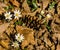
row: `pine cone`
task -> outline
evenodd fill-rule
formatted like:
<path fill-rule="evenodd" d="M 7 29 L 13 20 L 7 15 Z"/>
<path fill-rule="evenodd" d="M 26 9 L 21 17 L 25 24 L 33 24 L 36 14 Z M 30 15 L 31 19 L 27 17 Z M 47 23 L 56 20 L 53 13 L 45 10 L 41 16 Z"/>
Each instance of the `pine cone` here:
<path fill-rule="evenodd" d="M 40 26 L 40 21 L 39 23 L 38 17 L 28 16 L 24 16 L 26 17 L 21 17 L 20 20 L 24 23 L 25 23 L 27 27 L 37 30 L 39 30 Z"/>

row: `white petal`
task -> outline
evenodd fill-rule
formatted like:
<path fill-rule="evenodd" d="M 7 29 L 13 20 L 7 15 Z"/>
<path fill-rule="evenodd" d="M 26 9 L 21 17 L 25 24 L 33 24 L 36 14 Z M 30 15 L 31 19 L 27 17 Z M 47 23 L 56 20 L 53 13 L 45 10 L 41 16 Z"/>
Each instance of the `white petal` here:
<path fill-rule="evenodd" d="M 9 14 L 11 13 L 10 11 Z"/>

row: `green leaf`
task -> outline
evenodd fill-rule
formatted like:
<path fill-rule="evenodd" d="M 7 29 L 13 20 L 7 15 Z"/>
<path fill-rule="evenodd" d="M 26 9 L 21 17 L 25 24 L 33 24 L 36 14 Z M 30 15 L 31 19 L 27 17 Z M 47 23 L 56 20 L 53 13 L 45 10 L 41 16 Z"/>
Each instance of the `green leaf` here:
<path fill-rule="evenodd" d="M 30 8 L 31 6 L 31 10 L 34 11 L 38 8 L 37 3 L 36 5 L 36 0 L 27 0 L 27 2 L 29 6 Z"/>
<path fill-rule="evenodd" d="M 22 21 L 18 21 L 18 24 L 21 25 L 22 25 Z"/>
<path fill-rule="evenodd" d="M 8 10 L 14 8 L 14 6 L 13 5 L 9 5 L 9 6 L 3 8 L 6 10 Z"/>
<path fill-rule="evenodd" d="M 34 8 L 38 8 L 37 4 L 33 2 L 32 5 L 33 3 Z"/>
<path fill-rule="evenodd" d="M 31 4 L 33 4 L 32 7 L 33 5 L 32 9 L 31 7 L 32 11 L 34 11 L 38 8 L 37 4 L 33 3 Z"/>
<path fill-rule="evenodd" d="M 47 25 L 46 27 L 47 27 L 50 31 L 51 27 Z"/>
<path fill-rule="evenodd" d="M 54 7 L 56 3 L 54 0 L 50 5 L 49 3 L 49 7 L 50 9 L 54 8 Z"/>
<path fill-rule="evenodd" d="M 10 9 L 14 8 L 14 6 L 12 5 L 10 5 L 9 8 Z"/>
<path fill-rule="evenodd" d="M 5 11 L 6 10 L 10 9 L 8 7 L 4 7 Z"/>
<path fill-rule="evenodd" d="M 39 19 L 42 19 L 42 17 L 43 16 L 39 15 Z"/>
<path fill-rule="evenodd" d="M 16 20 L 15 25 L 22 25 L 24 23 L 21 21 L 17 21 Z"/>
<path fill-rule="evenodd" d="M 27 2 L 30 6 L 31 3 L 31 0 L 27 0 Z"/>
<path fill-rule="evenodd" d="M 46 28 L 49 30 L 47 31 L 51 31 L 51 27 L 47 24 L 46 23 Z"/>
<path fill-rule="evenodd" d="M 47 24 L 46 20 L 44 23 L 49 32 L 51 31 L 51 26 L 48 25 L 50 24 Z"/>
<path fill-rule="evenodd" d="M 36 3 L 36 0 L 32 0 L 32 4 L 33 2 Z"/>

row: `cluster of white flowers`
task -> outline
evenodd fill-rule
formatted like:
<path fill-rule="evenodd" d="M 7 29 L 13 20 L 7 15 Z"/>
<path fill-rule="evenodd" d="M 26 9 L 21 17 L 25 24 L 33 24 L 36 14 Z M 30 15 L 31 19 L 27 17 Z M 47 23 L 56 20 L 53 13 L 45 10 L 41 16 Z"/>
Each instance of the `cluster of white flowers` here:
<path fill-rule="evenodd" d="M 18 42 L 22 42 L 24 39 L 23 33 L 21 36 L 19 32 L 16 36 L 15 34 L 15 39 L 18 41 L 14 42 L 13 43 L 12 45 L 14 48 L 19 47 L 19 46 Z"/>
<path fill-rule="evenodd" d="M 21 12 L 19 10 L 15 10 L 14 13 L 15 19 L 19 19 L 19 17 L 22 17 Z M 7 19 L 12 20 L 12 16 L 11 12 L 6 12 L 5 14 L 4 12 L 5 19 Z"/>

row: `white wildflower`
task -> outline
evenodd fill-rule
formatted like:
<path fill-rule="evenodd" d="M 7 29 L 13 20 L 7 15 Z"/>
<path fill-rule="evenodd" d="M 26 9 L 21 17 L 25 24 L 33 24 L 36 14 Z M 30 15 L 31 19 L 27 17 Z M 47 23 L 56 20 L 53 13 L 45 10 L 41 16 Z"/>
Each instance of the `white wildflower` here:
<path fill-rule="evenodd" d="M 12 45 L 14 48 L 19 47 L 19 45 L 17 41 L 15 43 L 14 41 Z"/>
<path fill-rule="evenodd" d="M 4 14 L 5 18 L 6 19 L 12 20 L 10 19 L 12 19 L 11 16 L 12 18 L 11 12 L 7 12 Z"/>
<path fill-rule="evenodd" d="M 52 16 L 49 14 L 47 14 L 47 19 L 51 18 Z"/>
<path fill-rule="evenodd" d="M 20 19 L 18 18 L 22 17 L 21 12 L 19 10 L 15 10 L 14 13 L 15 19 Z"/>
<path fill-rule="evenodd" d="M 41 14 L 42 15 L 45 13 L 42 9 Z"/>
<path fill-rule="evenodd" d="M 20 33 L 16 34 L 18 35 L 15 35 L 16 40 L 20 42 L 22 42 L 24 39 L 23 33 L 21 36 Z"/>

